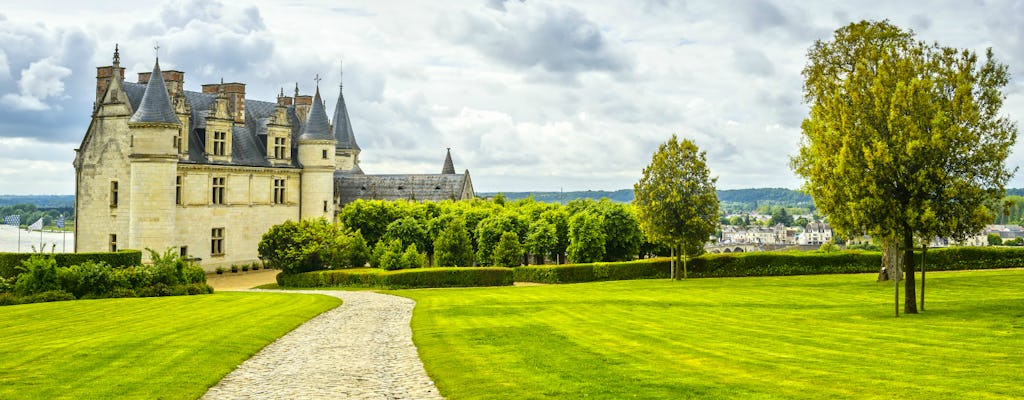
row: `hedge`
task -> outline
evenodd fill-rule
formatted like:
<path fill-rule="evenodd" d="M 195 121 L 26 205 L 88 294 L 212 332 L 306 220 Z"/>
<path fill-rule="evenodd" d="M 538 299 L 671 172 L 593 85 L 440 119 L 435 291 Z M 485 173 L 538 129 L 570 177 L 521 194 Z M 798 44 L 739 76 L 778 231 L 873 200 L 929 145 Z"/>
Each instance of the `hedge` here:
<path fill-rule="evenodd" d="M 878 272 L 881 266 L 881 252 L 844 251 L 831 253 L 811 252 L 774 252 L 707 254 L 687 261 L 688 278 L 720 277 L 769 276 L 827 274 L 870 273 Z M 516 282 L 565 283 L 636 279 L 669 278 L 669 258 L 652 259 L 613 263 L 575 264 L 551 266 L 528 266 L 516 268 L 515 278 Z M 1010 268 L 1024 267 L 1024 247 L 952 247 L 928 250 L 925 260 L 928 271 Z M 916 251 L 915 271 L 920 271 L 922 252 Z"/>
<path fill-rule="evenodd" d="M 142 252 L 138 250 L 122 250 L 115 252 L 73 253 L 53 253 L 53 255 L 58 267 L 66 267 L 81 264 L 88 261 L 97 262 L 103 262 L 115 268 L 121 268 L 131 266 L 142 265 Z M 17 268 L 22 265 L 22 261 L 26 260 L 33 255 L 39 253 L 0 253 L 0 277 L 7 278 L 11 278 L 17 276 L 19 272 Z"/>
<path fill-rule="evenodd" d="M 658 258 L 623 262 L 601 262 L 588 264 L 543 265 L 515 267 L 515 282 L 530 282 L 554 284 L 613 280 L 652 279 L 669 277 L 669 258 Z"/>
<path fill-rule="evenodd" d="M 358 287 L 392 289 L 420 288 L 460 287 L 506 286 L 513 285 L 513 270 L 509 268 L 495 267 L 463 268 L 451 267 L 441 267 L 437 268 L 422 268 L 387 271 L 361 269 L 357 270 L 337 270 L 317 271 L 293 274 L 278 273 L 277 278 L 279 287 Z"/>

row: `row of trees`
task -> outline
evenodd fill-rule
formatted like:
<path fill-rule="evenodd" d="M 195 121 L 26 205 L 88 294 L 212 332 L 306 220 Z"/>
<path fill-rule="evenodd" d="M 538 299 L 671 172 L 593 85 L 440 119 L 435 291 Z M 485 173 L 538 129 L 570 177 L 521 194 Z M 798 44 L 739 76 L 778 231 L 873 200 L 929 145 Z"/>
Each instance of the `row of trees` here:
<path fill-rule="evenodd" d="M 516 266 L 524 264 L 631 260 L 643 253 L 658 253 L 658 247 L 645 242 L 634 208 L 630 205 L 605 200 L 597 201 L 588 199 L 574 200 L 565 205 L 537 202 L 532 199 L 506 201 L 500 197 L 491 202 L 485 200 L 430 202 L 359 200 L 349 204 L 340 211 L 337 222 L 319 221 L 288 222 L 271 229 L 260 242 L 259 253 L 273 266 L 291 272 L 303 272 L 328 266 L 335 267 L 361 266 L 365 264 L 386 269 L 412 268 L 429 265 L 444 266 Z"/>

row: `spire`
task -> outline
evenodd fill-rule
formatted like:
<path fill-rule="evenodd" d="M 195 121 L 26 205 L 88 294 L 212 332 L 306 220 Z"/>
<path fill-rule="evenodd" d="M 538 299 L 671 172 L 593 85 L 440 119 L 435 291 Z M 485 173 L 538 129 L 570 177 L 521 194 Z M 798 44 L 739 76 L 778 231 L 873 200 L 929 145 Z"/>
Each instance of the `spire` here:
<path fill-rule="evenodd" d="M 450 148 L 447 148 L 447 154 L 443 165 L 442 174 L 455 174 L 455 170 L 451 156 Z"/>
<path fill-rule="evenodd" d="M 113 62 L 112 64 L 115 68 L 120 66 L 119 65 L 120 58 L 119 51 L 119 46 L 116 42 L 115 45 L 115 51 L 113 57 Z"/>
<path fill-rule="evenodd" d="M 181 124 L 172 106 L 157 59 L 154 65 L 153 70 L 142 99 L 138 108 L 128 122 L 159 123 L 164 123 Z"/>
<path fill-rule="evenodd" d="M 329 123 L 326 114 L 322 99 L 319 92 L 319 88 L 317 85 L 314 99 L 301 134 L 299 140 L 333 140 L 330 131 Z"/>
<path fill-rule="evenodd" d="M 360 150 L 360 149 L 355 139 L 343 94 L 341 82 L 339 84 L 339 94 L 333 117 L 333 135 L 336 142 L 336 149 L 347 149 Z"/>

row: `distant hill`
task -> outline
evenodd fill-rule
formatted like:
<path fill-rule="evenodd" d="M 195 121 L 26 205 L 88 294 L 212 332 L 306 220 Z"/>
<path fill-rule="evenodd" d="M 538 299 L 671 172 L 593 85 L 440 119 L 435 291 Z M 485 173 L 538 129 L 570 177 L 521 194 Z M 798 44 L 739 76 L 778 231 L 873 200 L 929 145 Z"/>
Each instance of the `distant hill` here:
<path fill-rule="evenodd" d="M 811 197 L 798 191 L 781 188 L 759 188 L 755 189 L 717 190 L 719 200 L 724 203 L 748 203 L 754 205 L 766 204 L 775 205 L 808 206 L 813 204 Z M 625 203 L 633 201 L 634 195 L 633 190 L 628 189 L 613 191 L 582 191 L 560 192 L 502 192 L 507 200 L 517 200 L 533 196 L 535 200 L 540 202 L 565 203 L 572 200 L 585 198 L 596 199 L 607 198 L 612 201 Z M 494 192 L 484 192 L 477 195 L 484 197 L 492 197 L 498 193 Z"/>
<path fill-rule="evenodd" d="M 9 206 L 25 204 L 32 204 L 39 208 L 74 208 L 74 195 L 0 195 L 0 206 Z"/>

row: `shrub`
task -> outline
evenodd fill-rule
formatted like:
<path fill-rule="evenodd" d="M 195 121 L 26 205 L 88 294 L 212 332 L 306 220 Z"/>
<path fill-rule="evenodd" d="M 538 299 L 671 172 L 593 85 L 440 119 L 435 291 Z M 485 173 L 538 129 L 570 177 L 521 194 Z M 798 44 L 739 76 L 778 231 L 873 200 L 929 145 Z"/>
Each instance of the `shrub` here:
<path fill-rule="evenodd" d="M 50 291 L 46 291 L 23 297 L 22 300 L 25 303 L 37 303 L 61 301 L 75 300 L 75 296 L 70 293 L 60 290 L 52 290 Z"/>
<path fill-rule="evenodd" d="M 243 264 L 245 265 L 242 265 L 241 270 L 244 272 L 248 272 L 250 268 L 251 267 L 247 264 Z"/>
<path fill-rule="evenodd" d="M 232 265 L 231 264 L 230 269 L 232 273 L 235 273 L 239 272 L 239 267 L 236 265 Z"/>
<path fill-rule="evenodd" d="M 34 255 L 23 262 L 20 268 L 21 273 L 18 277 L 14 288 L 14 292 L 19 295 L 24 296 L 51 291 L 58 290 L 59 286 L 57 278 L 57 267 L 56 262 L 53 257 L 45 255 Z"/>
<path fill-rule="evenodd" d="M 352 231 L 336 223 L 330 223 L 323 218 L 314 220 L 305 220 L 298 222 L 289 221 L 271 228 L 262 238 L 258 246 L 259 256 L 268 266 L 289 273 L 296 273 L 326 269 L 330 267 L 340 268 L 354 265 L 363 266 L 366 258 L 366 243 L 359 231 Z"/>
<path fill-rule="evenodd" d="M 468 267 L 472 265 L 473 261 L 473 251 L 471 239 L 468 230 L 466 229 L 464 220 L 460 218 L 452 218 L 440 232 L 434 242 L 434 248 L 435 262 L 436 266 Z"/>
<path fill-rule="evenodd" d="M 588 264 L 574 264 L 543 266 L 527 266 L 515 268 L 515 278 L 516 282 L 559 283 L 569 283 L 614 280 L 669 278 L 669 261 L 666 257 L 658 259 L 649 259 L 624 262 L 603 262 Z"/>
<path fill-rule="evenodd" d="M 260 267 L 259 263 L 255 262 L 254 261 L 251 265 L 251 269 L 254 271 L 258 271 L 260 268 Z"/>
<path fill-rule="evenodd" d="M 219 275 L 221 275 L 227 270 L 222 266 L 220 266 L 215 269 L 215 273 Z"/>
<path fill-rule="evenodd" d="M 514 232 L 503 232 L 493 251 L 492 261 L 495 266 L 506 267 L 515 267 L 522 264 L 523 248 L 519 242 L 518 235 Z"/>
<path fill-rule="evenodd" d="M 121 268 L 141 264 L 142 254 L 139 250 L 124 250 L 116 252 L 80 253 L 60 253 L 48 255 L 53 257 L 58 267 L 68 267 L 74 265 L 78 265 L 87 262 L 103 262 L 115 268 Z M 30 258 L 35 253 L 0 253 L 0 277 L 14 278 L 19 274 L 18 267 L 22 266 L 22 262 Z"/>
<path fill-rule="evenodd" d="M 422 268 L 427 264 L 425 255 L 417 251 L 417 246 L 414 244 L 410 244 L 402 255 L 401 265 L 406 268 Z"/>

